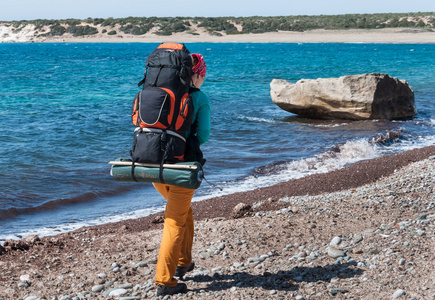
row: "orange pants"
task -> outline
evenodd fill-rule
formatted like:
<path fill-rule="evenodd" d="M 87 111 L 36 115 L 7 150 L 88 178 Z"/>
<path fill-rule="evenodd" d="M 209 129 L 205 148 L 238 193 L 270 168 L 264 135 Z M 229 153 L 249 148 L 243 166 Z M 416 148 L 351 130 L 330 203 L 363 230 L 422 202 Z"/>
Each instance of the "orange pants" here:
<path fill-rule="evenodd" d="M 156 269 L 156 285 L 177 286 L 177 280 L 173 278 L 177 266 L 190 266 L 192 259 L 191 251 L 193 242 L 194 228 L 191 201 L 195 190 L 158 183 L 152 183 L 156 189 L 167 201 L 165 213 L 163 233 Z"/>

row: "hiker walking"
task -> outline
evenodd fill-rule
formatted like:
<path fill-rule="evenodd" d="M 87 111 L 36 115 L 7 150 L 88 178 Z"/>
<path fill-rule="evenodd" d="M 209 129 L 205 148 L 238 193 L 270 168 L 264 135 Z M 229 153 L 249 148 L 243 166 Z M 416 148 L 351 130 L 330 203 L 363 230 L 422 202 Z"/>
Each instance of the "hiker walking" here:
<path fill-rule="evenodd" d="M 186 283 L 179 283 L 175 277 L 182 279 L 186 272 L 193 270 L 194 266 L 192 259 L 192 248 L 194 232 L 194 226 L 191 203 L 195 190 L 176 186 L 159 183 L 153 183 L 154 187 L 167 201 L 165 212 L 163 234 L 156 269 L 156 274 L 157 296 L 170 295 L 178 293 L 185 293 L 187 289 Z M 208 97 L 199 89 L 203 83 L 206 73 L 206 65 L 202 54 L 192 54 L 192 70 L 193 72 L 191 80 L 192 84 L 189 91 L 192 100 L 194 111 L 192 122 L 195 126 L 186 135 L 194 134 L 201 145 L 208 141 L 210 134 L 210 107 Z"/>

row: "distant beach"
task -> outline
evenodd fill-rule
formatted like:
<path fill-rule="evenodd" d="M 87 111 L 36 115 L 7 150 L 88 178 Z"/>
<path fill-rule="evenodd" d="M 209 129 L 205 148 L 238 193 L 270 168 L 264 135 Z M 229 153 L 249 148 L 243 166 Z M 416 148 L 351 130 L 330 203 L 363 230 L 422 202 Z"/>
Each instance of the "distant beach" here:
<path fill-rule="evenodd" d="M 203 29 L 194 34 L 184 32 L 180 33 L 175 33 L 169 36 L 156 35 L 155 33 L 149 32 L 143 35 L 136 35 L 121 33 L 111 36 L 99 33 L 94 35 L 88 35 L 79 37 L 75 37 L 70 34 L 65 34 L 61 36 L 52 36 L 36 37 L 31 28 L 22 31 L 18 33 L 14 33 L 11 27 L 0 26 L 0 42 L 36 42 L 57 43 L 61 42 L 76 43 L 158 43 L 163 41 L 168 42 L 203 43 L 389 43 L 414 44 L 435 43 L 435 32 L 423 29 L 399 28 L 371 29 L 327 30 L 323 29 L 303 31 L 305 32 L 283 31 L 254 34 L 232 34 L 212 35 Z"/>

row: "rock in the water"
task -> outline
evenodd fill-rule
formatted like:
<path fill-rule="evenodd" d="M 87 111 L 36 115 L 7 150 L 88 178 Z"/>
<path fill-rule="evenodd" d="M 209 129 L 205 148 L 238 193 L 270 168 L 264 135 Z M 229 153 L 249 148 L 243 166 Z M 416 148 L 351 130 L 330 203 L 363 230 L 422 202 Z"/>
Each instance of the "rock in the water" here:
<path fill-rule="evenodd" d="M 406 81 L 393 78 L 386 74 L 373 73 L 369 74 L 343 76 L 338 78 L 321 78 L 314 80 L 308 80 L 302 79 L 294 84 L 281 79 L 274 79 L 271 83 L 271 96 L 274 103 L 284 110 L 306 117 L 328 119 L 396 119 L 412 117 L 417 114 L 414 98 L 414 92 Z"/>

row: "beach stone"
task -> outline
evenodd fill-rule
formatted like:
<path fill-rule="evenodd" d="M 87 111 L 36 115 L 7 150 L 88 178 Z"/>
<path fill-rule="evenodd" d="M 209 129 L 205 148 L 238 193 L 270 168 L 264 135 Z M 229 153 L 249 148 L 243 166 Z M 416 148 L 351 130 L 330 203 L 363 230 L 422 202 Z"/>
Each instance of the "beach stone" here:
<path fill-rule="evenodd" d="M 133 288 L 133 284 L 129 283 L 125 283 L 123 284 L 122 284 L 118 287 L 120 288 L 127 289 L 131 289 Z"/>
<path fill-rule="evenodd" d="M 199 254 L 201 259 L 206 259 L 211 257 L 211 254 L 207 251 L 202 251 L 204 252 L 200 252 L 200 254 Z"/>
<path fill-rule="evenodd" d="M 336 289 L 332 289 L 331 288 L 330 293 L 334 296 L 340 293 L 346 293 L 349 291 L 345 289 L 341 289 L 335 288 Z"/>
<path fill-rule="evenodd" d="M 128 291 L 126 289 L 118 288 L 112 288 L 110 289 L 105 291 L 103 294 L 104 297 L 117 297 L 125 295 Z"/>
<path fill-rule="evenodd" d="M 395 291 L 392 296 L 393 299 L 396 299 L 407 294 L 406 293 L 404 290 L 400 289 L 399 289 Z"/>
<path fill-rule="evenodd" d="M 333 238 L 330 243 L 330 246 L 334 246 L 334 247 L 338 246 L 341 242 L 341 237 L 336 236 L 336 237 Z"/>
<path fill-rule="evenodd" d="M 100 292 L 103 290 L 104 290 L 104 286 L 100 285 L 96 285 L 92 287 L 92 292 L 97 292 L 95 293 Z"/>
<path fill-rule="evenodd" d="M 252 206 L 244 203 L 238 203 L 233 209 L 232 214 L 233 218 L 239 218 L 241 217 L 252 210 Z"/>
<path fill-rule="evenodd" d="M 18 287 L 23 288 L 23 287 L 26 288 L 30 286 L 27 282 L 20 282 L 18 285 Z"/>
<path fill-rule="evenodd" d="M 345 256 L 345 252 L 339 249 L 330 246 L 330 247 L 327 248 L 327 253 L 330 257 L 335 258 L 343 257 Z"/>
<path fill-rule="evenodd" d="M 24 282 L 28 282 L 30 279 L 30 275 L 26 274 L 27 275 L 21 275 L 20 277 L 20 281 Z"/>
<path fill-rule="evenodd" d="M 28 245 L 34 245 L 39 244 L 37 243 L 41 241 L 40 238 L 36 235 L 32 235 L 28 236 L 22 239 L 22 241 Z"/>
<path fill-rule="evenodd" d="M 32 296 L 28 296 L 23 299 L 25 300 L 39 300 L 39 297 L 31 295 Z"/>
<path fill-rule="evenodd" d="M 4 248 L 9 251 L 12 250 L 22 250 L 20 251 L 28 250 L 30 246 L 21 240 L 15 240 L 9 239 L 4 242 Z"/>
<path fill-rule="evenodd" d="M 137 264 L 137 266 L 143 268 L 148 267 L 148 264 L 145 262 L 141 262 Z"/>
<path fill-rule="evenodd" d="M 363 240 L 363 236 L 361 235 L 355 235 L 353 241 L 354 244 L 356 244 L 362 241 Z"/>
<path fill-rule="evenodd" d="M 414 92 L 406 81 L 391 77 L 387 74 L 375 73 L 351 75 L 336 78 L 302 79 L 294 84 L 281 79 L 273 79 L 270 85 L 271 89 L 270 94 L 274 103 L 284 110 L 306 117 L 328 119 L 352 119 L 356 120 L 367 119 L 397 119 L 411 117 L 417 114 L 414 97 Z"/>
<path fill-rule="evenodd" d="M 118 297 L 124 295 L 129 291 L 125 290 L 127 289 L 117 288 L 113 290 L 109 293 L 109 296 L 114 297 Z"/>
<path fill-rule="evenodd" d="M 225 248 L 225 243 L 220 243 L 218 247 L 218 250 L 221 251 Z"/>

